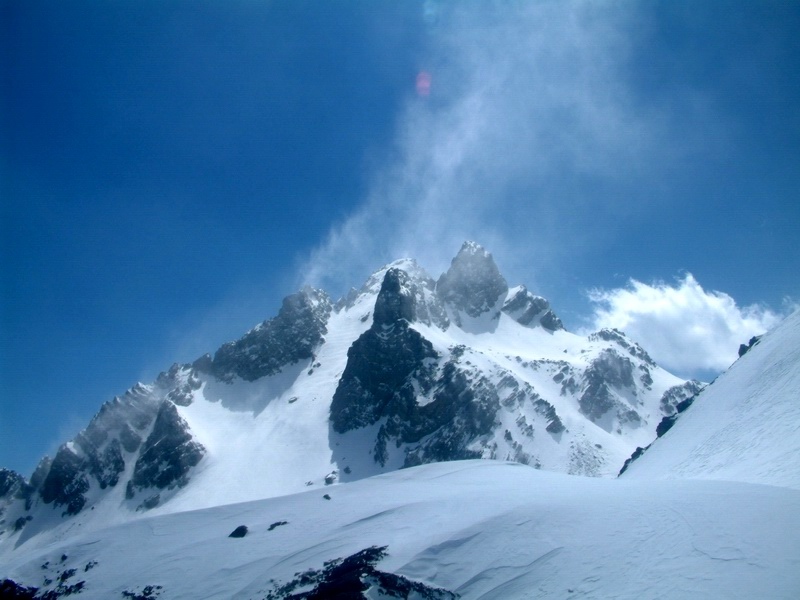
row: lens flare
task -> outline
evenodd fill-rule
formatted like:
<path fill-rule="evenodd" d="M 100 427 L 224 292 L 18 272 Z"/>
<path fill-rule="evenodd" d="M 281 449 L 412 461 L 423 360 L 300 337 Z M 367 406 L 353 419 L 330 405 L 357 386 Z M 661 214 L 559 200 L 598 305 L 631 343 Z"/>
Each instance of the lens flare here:
<path fill-rule="evenodd" d="M 420 71 L 416 78 L 416 90 L 418 95 L 422 97 L 427 97 L 430 93 L 431 89 L 431 85 L 432 79 L 430 74 L 426 71 Z"/>

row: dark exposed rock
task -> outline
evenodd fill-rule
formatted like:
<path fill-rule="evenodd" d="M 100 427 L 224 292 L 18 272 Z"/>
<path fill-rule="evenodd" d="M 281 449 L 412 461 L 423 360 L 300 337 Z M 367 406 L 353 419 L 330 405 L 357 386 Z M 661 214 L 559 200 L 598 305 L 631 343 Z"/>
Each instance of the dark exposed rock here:
<path fill-rule="evenodd" d="M 675 414 L 662 418 L 662 419 L 657 426 L 656 431 L 657 437 L 661 437 L 668 431 L 669 431 L 677 420 L 679 414 L 675 413 Z"/>
<path fill-rule="evenodd" d="M 42 500 L 47 504 L 52 503 L 56 506 L 66 506 L 66 514 L 73 515 L 78 513 L 86 503 L 85 493 L 89 490 L 89 482 L 85 472 L 86 461 L 79 457 L 68 444 L 64 444 L 58 450 L 47 475 L 39 491 Z"/>
<path fill-rule="evenodd" d="M 565 328 L 562 322 L 551 309 L 546 312 L 539 320 L 540 324 L 546 329 L 551 331 L 564 330 Z"/>
<path fill-rule="evenodd" d="M 331 422 L 334 432 L 342 433 L 381 422 L 371 452 L 376 462 L 384 466 L 389 456 L 389 444 L 406 446 L 405 467 L 432 462 L 482 457 L 482 450 L 474 446 L 476 440 L 493 433 L 499 411 L 503 405 L 510 410 L 528 398 L 535 402 L 536 411 L 547 419 L 547 431 L 556 435 L 564 430 L 564 426 L 552 406 L 527 386 L 523 389 L 511 373 L 502 374 L 497 383 L 470 369 L 468 361 L 460 365 L 466 348 L 451 347 L 450 359 L 443 362 L 426 339 L 408 326 L 408 319 L 413 318 L 415 307 L 413 285 L 400 270 L 389 269 L 377 300 L 373 326 L 355 342 L 348 351 L 348 361 L 331 404 Z"/>
<path fill-rule="evenodd" d="M 245 525 L 240 525 L 231 532 L 228 537 L 235 538 L 242 538 L 246 536 L 248 532 L 248 527 Z"/>
<path fill-rule="evenodd" d="M 450 324 L 444 305 L 436 294 L 436 281 L 429 276 L 416 262 L 410 259 L 396 261 L 372 274 L 358 292 L 351 290 L 346 302 L 341 301 L 337 303 L 338 307 L 352 307 L 357 298 L 365 294 L 370 295 L 380 291 L 384 286 L 387 273 L 391 270 L 402 272 L 403 286 L 402 296 L 413 298 L 413 315 L 409 320 L 406 314 L 407 320 L 437 327 L 445 331 Z M 378 320 L 385 319 L 381 307 L 376 307 Z M 361 317 L 361 321 L 366 322 L 374 314 L 366 313 Z"/>
<path fill-rule="evenodd" d="M 618 474 L 619 477 L 625 472 L 634 461 L 641 457 L 644 453 L 650 446 L 649 445 L 646 447 L 637 447 L 630 457 L 626 460 Z"/>
<path fill-rule="evenodd" d="M 616 403 L 610 388 L 626 388 L 635 392 L 635 386 L 633 378 L 633 363 L 626 357 L 620 355 L 612 349 L 605 349 L 600 354 L 590 365 L 584 373 L 584 389 L 579 401 L 581 412 L 594 421 L 600 419 L 609 411 L 616 407 Z"/>
<path fill-rule="evenodd" d="M 120 474 L 124 471 L 125 463 L 122 455 L 120 441 L 114 438 L 98 458 L 95 454 L 90 464 L 90 473 L 95 476 L 102 490 L 109 486 L 113 487 L 118 483 Z"/>
<path fill-rule="evenodd" d="M 194 371 L 201 373 L 212 373 L 214 368 L 213 359 L 210 354 L 206 353 L 194 361 L 191 366 Z"/>
<path fill-rule="evenodd" d="M 191 468 L 198 464 L 205 453 L 205 448 L 193 439 L 187 423 L 181 418 L 171 401 L 166 400 L 161 403 L 152 431 L 144 444 L 134 468 L 133 476 L 128 488 L 129 493 L 137 489 L 156 488 L 161 490 L 181 487 L 188 482 L 188 474 Z"/>
<path fill-rule="evenodd" d="M 603 329 L 588 336 L 589 341 L 595 341 L 600 340 L 613 342 L 627 351 L 630 355 L 640 359 L 650 366 L 655 368 L 656 364 L 645 350 L 638 344 L 627 339 L 624 333 L 616 329 Z"/>
<path fill-rule="evenodd" d="M 381 571 L 375 568 L 376 564 L 386 556 L 386 546 L 382 547 L 372 546 L 347 557 L 326 561 L 322 569 L 312 569 L 296 574 L 296 578 L 290 582 L 274 585 L 267 595 L 265 600 L 323 600 L 330 599 L 353 600 L 370 598 L 375 596 L 365 594 L 370 590 L 380 590 L 380 597 L 405 598 L 417 598 L 421 600 L 456 600 L 458 595 L 443 589 L 431 587 L 395 574 Z M 311 587 L 308 591 L 301 592 L 296 590 Z"/>
<path fill-rule="evenodd" d="M 156 385 L 169 391 L 166 397 L 178 406 L 189 406 L 193 400 L 193 392 L 200 388 L 202 383 L 197 371 L 187 365 L 180 365 L 176 363 L 166 372 L 160 373 L 156 381 Z"/>
<path fill-rule="evenodd" d="M 702 390 L 704 386 L 701 382 L 694 380 L 690 380 L 672 387 L 665 391 L 660 400 L 660 407 L 662 412 L 668 416 L 672 415 L 679 411 L 678 407 L 683 401 L 696 395 Z"/>
<path fill-rule="evenodd" d="M 508 286 L 506 281 L 499 271 L 490 253 L 474 242 L 465 242 L 456 257 L 452 260 L 450 268 L 439 279 L 436 285 L 436 292 L 444 302 L 472 317 L 477 317 L 495 308 L 499 300 L 507 294 Z"/>
<path fill-rule="evenodd" d="M 548 301 L 542 297 L 531 294 L 524 286 L 520 286 L 517 292 L 507 299 L 501 310 L 522 325 L 532 327 L 538 324 L 550 331 L 564 329 L 563 324 L 551 309 Z"/>
<path fill-rule="evenodd" d="M 272 531 L 278 527 L 283 526 L 288 524 L 288 522 L 286 521 L 278 521 L 273 523 L 268 527 L 268 531 Z"/>
<path fill-rule="evenodd" d="M 146 585 L 140 590 L 126 590 L 122 592 L 122 597 L 131 600 L 154 600 L 160 596 L 163 587 L 159 585 Z"/>
<path fill-rule="evenodd" d="M 122 446 L 126 452 L 133 453 L 140 447 L 142 440 L 126 423 L 124 426 L 120 428 L 119 435 L 119 439 Z"/>
<path fill-rule="evenodd" d="M 433 401 L 421 406 L 417 405 L 412 417 L 404 422 L 387 422 L 387 430 L 391 436 L 404 443 L 416 443 L 426 438 L 424 442 L 409 452 L 405 461 L 405 467 L 432 462 L 479 458 L 481 453 L 467 447 L 477 437 L 491 432 L 494 426 L 497 413 L 500 408 L 500 400 L 495 387 L 484 377 L 472 380 L 451 360 L 444 365 L 433 394 Z"/>
<path fill-rule="evenodd" d="M 657 426 L 656 431 L 657 439 L 666 434 L 674 425 L 677 421 L 681 413 L 687 410 L 694 402 L 696 396 L 691 396 L 685 398 L 676 404 L 674 413 L 666 416 L 661 420 Z M 652 443 L 645 447 L 638 447 L 633 453 L 625 462 L 618 475 L 622 475 L 634 461 L 640 458 L 652 445 Z M 695 381 L 690 381 L 685 384 L 697 384 L 699 393 L 703 386 Z M 667 392 L 681 388 L 685 386 L 675 386 Z M 694 386 L 687 386 L 690 389 Z"/>
<path fill-rule="evenodd" d="M 348 360 L 331 403 L 330 416 L 334 431 L 341 433 L 373 424 L 385 416 L 396 416 L 402 418 L 411 411 L 416 403 L 416 383 L 425 391 L 431 388 L 432 382 L 431 366 L 426 365 L 426 360 L 438 357 L 432 345 L 417 332 L 409 327 L 407 317 L 413 314 L 413 296 L 401 293 L 402 271 L 389 270 L 386 274 L 383 285 L 376 301 L 376 308 L 382 306 L 380 319 L 376 317 L 371 328 L 359 337 L 348 350 Z"/>
<path fill-rule="evenodd" d="M 413 322 L 415 318 L 415 295 L 411 289 L 412 283 L 407 273 L 399 269 L 391 268 L 386 272 L 382 286 L 375 303 L 373 321 L 374 326 L 387 325 L 392 325 L 399 320 L 403 319 L 409 322 Z"/>
<path fill-rule="evenodd" d="M 39 589 L 35 587 L 29 587 L 23 586 L 10 579 L 4 579 L 0 581 L 0 598 L 11 600 L 34 600 Z"/>
<path fill-rule="evenodd" d="M 738 355 L 740 358 L 743 356 L 751 349 L 760 341 L 761 336 L 753 336 L 747 344 L 741 344 L 738 350 Z"/>
<path fill-rule="evenodd" d="M 230 381 L 237 376 L 247 381 L 251 381 L 280 372 L 282 367 L 312 358 L 315 349 L 319 346 L 327 332 L 326 324 L 332 309 L 329 298 L 324 292 L 310 288 L 305 289 L 284 299 L 282 307 L 276 317 L 257 326 L 237 341 L 224 344 L 214 355 L 211 371 L 219 380 Z"/>
<path fill-rule="evenodd" d="M 51 463 L 48 459 L 42 461 L 35 471 L 27 488 L 26 510 L 31 508 L 30 496 L 33 491 L 38 490 L 43 502 L 66 507 L 65 514 L 74 515 L 84 508 L 87 501 L 86 494 L 90 487 L 90 478 L 94 478 L 101 489 L 116 486 L 125 467 L 123 450 L 134 453 L 141 443 L 139 435 L 133 431 L 145 429 L 154 420 L 156 405 L 153 400 L 151 390 L 146 386 L 138 384 L 123 395 L 103 404 L 88 426 L 75 437 L 73 441 L 62 446 Z"/>
<path fill-rule="evenodd" d="M 4 468 L 0 468 L 0 500 L 9 500 L 15 498 L 20 498 L 27 484 L 26 480 L 23 476 L 12 470 Z"/>
<path fill-rule="evenodd" d="M 546 431 L 552 434 L 558 434 L 564 431 L 565 427 L 556 412 L 554 407 L 549 403 L 541 399 L 536 400 L 537 410 L 541 412 L 549 421 L 547 426 Z"/>
<path fill-rule="evenodd" d="M 25 500 L 25 510 L 30 510 L 32 505 L 35 493 L 41 488 L 50 470 L 52 463 L 52 459 L 45 455 L 40 461 L 34 471 L 27 486 L 23 489 L 22 496 Z"/>

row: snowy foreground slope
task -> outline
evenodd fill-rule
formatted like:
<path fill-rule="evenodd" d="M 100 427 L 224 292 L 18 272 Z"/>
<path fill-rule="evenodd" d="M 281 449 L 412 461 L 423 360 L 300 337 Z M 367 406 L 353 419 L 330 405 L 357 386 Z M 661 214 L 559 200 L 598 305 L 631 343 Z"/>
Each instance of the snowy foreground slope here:
<path fill-rule="evenodd" d="M 663 478 L 689 478 L 727 480 L 782 486 L 800 490 L 800 311 L 796 311 L 774 329 L 761 337 L 755 345 L 710 385 L 706 387 L 666 434 L 653 443 L 649 449 L 626 470 L 622 477 L 640 479 Z"/>
<path fill-rule="evenodd" d="M 366 548 L 386 546 L 387 555 L 375 567 L 426 585 L 416 598 L 453 598 L 442 590 L 467 598 L 798 598 L 800 583 L 800 491 L 770 486 L 718 481 L 646 481 L 597 479 L 543 472 L 524 465 L 491 461 L 463 461 L 420 466 L 329 488 L 301 494 L 143 519 L 108 529 L 76 534 L 67 541 L 9 560 L 2 574 L 28 586 L 43 586 L 40 592 L 81 584 L 80 598 L 282 598 L 312 590 L 315 584 L 300 586 L 296 573 L 323 569 L 325 561 L 346 557 Z M 246 537 L 239 539 L 227 537 L 240 524 L 249 527 Z M 383 598 L 374 584 L 364 597 Z M 332 597 L 323 591 L 302 597 Z"/>

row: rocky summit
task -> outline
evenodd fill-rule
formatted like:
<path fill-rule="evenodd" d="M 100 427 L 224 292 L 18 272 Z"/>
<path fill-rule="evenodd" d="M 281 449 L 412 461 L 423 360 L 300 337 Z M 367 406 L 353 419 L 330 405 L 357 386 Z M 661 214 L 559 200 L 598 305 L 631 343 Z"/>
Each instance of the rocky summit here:
<path fill-rule="evenodd" d="M 600 477 L 616 475 L 632 452 L 653 442 L 662 419 L 676 415 L 679 406 L 701 390 L 701 383 L 684 381 L 661 369 L 641 347 L 619 330 L 602 330 L 585 337 L 568 332 L 548 301 L 520 285 L 510 288 L 491 254 L 475 242 L 465 242 L 444 274 L 435 279 L 410 258 L 380 268 L 360 287 L 334 303 L 324 291 L 308 287 L 286 298 L 276 316 L 192 363 L 174 365 L 149 384 L 140 383 L 105 404 L 82 432 L 62 445 L 53 458 L 44 457 L 30 478 L 7 470 L 0 471 L 0 503 L 3 544 L 22 544 L 34 537 L 78 525 L 87 531 L 101 523 L 122 522 L 147 514 L 161 514 L 294 493 L 426 463 L 475 458 L 518 462 L 543 470 Z"/>

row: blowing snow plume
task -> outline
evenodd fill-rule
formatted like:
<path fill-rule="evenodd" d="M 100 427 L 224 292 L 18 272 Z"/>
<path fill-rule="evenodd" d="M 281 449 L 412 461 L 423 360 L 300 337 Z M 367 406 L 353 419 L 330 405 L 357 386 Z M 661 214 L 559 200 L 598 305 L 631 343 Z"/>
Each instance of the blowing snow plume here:
<path fill-rule="evenodd" d="M 371 177 L 370 191 L 359 209 L 331 230 L 322 244 L 312 252 L 303 271 L 307 282 L 334 290 L 343 281 L 360 280 L 376 263 L 414 255 L 433 272 L 443 268 L 463 239 L 475 239 L 491 248 L 513 274 L 524 256 L 551 264 L 592 244 L 603 227 L 643 208 L 620 191 L 654 176 L 652 169 L 666 160 L 665 128 L 659 116 L 634 106 L 627 87 L 625 70 L 634 19 L 630 7 L 582 2 L 539 2 L 531 3 L 441 6 L 434 24 L 429 21 L 426 53 L 420 72 L 425 72 L 425 94 L 414 93 L 411 82 L 408 101 L 398 119 L 392 156 Z M 525 280 L 531 283 L 531 266 L 527 263 Z"/>

